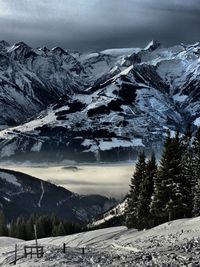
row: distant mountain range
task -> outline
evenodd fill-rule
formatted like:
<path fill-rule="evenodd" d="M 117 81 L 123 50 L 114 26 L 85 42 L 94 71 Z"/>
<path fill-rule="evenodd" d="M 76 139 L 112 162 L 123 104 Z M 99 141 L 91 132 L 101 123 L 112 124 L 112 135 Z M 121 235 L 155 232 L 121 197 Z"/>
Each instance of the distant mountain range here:
<path fill-rule="evenodd" d="M 0 158 L 7 160 L 53 161 L 72 160 L 80 162 L 87 162 L 132 160 L 140 149 L 144 149 L 147 153 L 153 150 L 159 153 L 162 146 L 167 129 L 183 131 L 188 122 L 192 123 L 194 128 L 200 124 L 200 44 L 186 45 L 182 44 L 165 49 L 158 41 L 152 41 L 145 48 L 113 49 L 87 54 L 71 51 L 66 51 L 59 47 L 51 49 L 44 47 L 35 49 L 22 42 L 11 45 L 3 40 L 0 45 Z"/>
<path fill-rule="evenodd" d="M 92 220 L 98 215 L 104 212 L 117 203 L 116 201 L 99 195 L 87 195 L 87 196 L 75 194 L 64 188 L 52 184 L 34 177 L 22 173 L 4 169 L 0 169 L 0 208 L 4 213 L 8 221 L 14 220 L 20 216 L 29 216 L 34 213 L 40 215 L 51 215 L 53 214 L 61 218 L 64 218 L 72 221 L 85 223 Z"/>

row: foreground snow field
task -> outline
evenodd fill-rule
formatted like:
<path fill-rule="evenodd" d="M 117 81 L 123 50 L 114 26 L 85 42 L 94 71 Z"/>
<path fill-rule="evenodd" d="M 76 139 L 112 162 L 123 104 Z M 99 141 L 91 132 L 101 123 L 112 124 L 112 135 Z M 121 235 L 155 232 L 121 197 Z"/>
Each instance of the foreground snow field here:
<path fill-rule="evenodd" d="M 172 222 L 166 223 L 152 229 L 144 231 L 128 230 L 124 227 L 116 227 L 86 232 L 63 237 L 47 238 L 39 240 L 39 244 L 44 246 L 44 256 L 41 260 L 36 258 L 30 259 L 21 259 L 16 266 L 25 267 L 41 267 L 46 266 L 51 267 L 55 266 L 60 267 L 89 267 L 120 266 L 133 267 L 153 266 L 162 267 L 171 266 L 175 267 L 184 266 L 192 267 L 196 266 L 200 266 L 200 217 L 197 218 L 177 220 Z M 13 250 L 15 241 L 20 249 L 19 255 L 22 255 L 24 242 L 7 238 L 0 238 L 0 266 L 10 266 L 9 264 L 14 258 Z M 67 247 L 66 254 L 62 254 L 62 246 L 65 241 Z M 81 248 L 85 246 L 85 255 L 81 256 Z M 33 241 L 25 243 L 28 244 L 33 243 Z"/>

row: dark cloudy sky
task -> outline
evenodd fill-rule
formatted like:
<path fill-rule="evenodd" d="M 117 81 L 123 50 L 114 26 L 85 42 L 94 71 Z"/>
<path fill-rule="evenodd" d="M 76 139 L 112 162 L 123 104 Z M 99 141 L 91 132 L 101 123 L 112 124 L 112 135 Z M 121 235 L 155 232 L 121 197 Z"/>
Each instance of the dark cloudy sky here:
<path fill-rule="evenodd" d="M 152 39 L 159 40 L 165 46 L 182 42 L 187 43 L 192 43 L 200 40 L 200 0 L 0 0 L 0 39 L 4 39 L 10 42 L 24 41 L 35 47 L 45 45 L 52 47 L 58 45 L 68 49 L 88 50 L 99 50 L 107 48 L 122 47 L 136 47 L 143 46 Z"/>

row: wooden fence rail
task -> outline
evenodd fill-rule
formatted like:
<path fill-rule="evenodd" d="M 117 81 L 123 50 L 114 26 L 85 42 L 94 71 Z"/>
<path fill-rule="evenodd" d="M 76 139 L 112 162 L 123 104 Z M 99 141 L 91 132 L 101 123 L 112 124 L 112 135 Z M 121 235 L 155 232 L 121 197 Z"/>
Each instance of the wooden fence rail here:
<path fill-rule="evenodd" d="M 30 255 L 30 258 L 34 257 L 33 256 L 33 255 L 37 255 L 37 258 L 39 258 L 43 257 L 44 253 L 44 246 L 34 245 L 24 246 L 24 253 L 23 255 L 18 257 L 17 253 L 18 251 L 17 245 L 15 245 L 14 256 L 14 260 L 9 264 L 12 265 L 12 264 L 16 265 L 17 261 L 18 261 L 23 258 L 28 258 L 26 257 Z M 79 247 L 81 248 L 77 248 L 84 257 L 85 254 L 85 247 Z M 67 248 L 66 243 L 63 243 L 63 253 L 67 253 Z"/>
<path fill-rule="evenodd" d="M 18 261 L 23 258 L 27 258 L 28 254 L 32 258 L 33 255 L 37 255 L 37 258 L 39 258 L 43 257 L 44 253 L 44 248 L 45 247 L 36 245 L 30 246 L 24 246 L 24 254 L 22 256 L 18 257 L 17 254 L 17 245 L 15 245 L 14 255 L 14 259 L 11 263 L 10 261 L 10 265 L 14 264 L 15 266 L 17 262 Z"/>
<path fill-rule="evenodd" d="M 80 250 L 81 250 L 81 254 L 84 255 L 85 255 L 85 247 L 81 247 Z M 66 244 L 66 243 L 63 243 L 63 253 L 66 253 L 66 247 L 67 249 Z"/>

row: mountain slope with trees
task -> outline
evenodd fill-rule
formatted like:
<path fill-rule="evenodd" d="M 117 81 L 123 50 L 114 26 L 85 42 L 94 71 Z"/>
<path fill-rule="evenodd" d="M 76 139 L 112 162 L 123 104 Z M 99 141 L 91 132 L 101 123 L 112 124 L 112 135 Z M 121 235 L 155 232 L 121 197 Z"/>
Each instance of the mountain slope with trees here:
<path fill-rule="evenodd" d="M 5 160 L 30 161 L 59 162 L 66 159 L 81 162 L 104 162 L 133 160 L 142 149 L 149 155 L 153 149 L 157 155 L 161 153 L 166 129 L 183 131 L 187 123 L 192 123 L 192 129 L 200 125 L 199 87 L 200 83 L 200 47 L 198 43 L 191 45 L 179 45 L 165 48 L 159 42 L 153 41 L 146 48 L 116 49 L 84 54 L 65 50 L 58 47 L 51 49 L 45 47 L 35 49 L 22 42 L 11 45 L 5 42 L 0 43 L 0 130 L 0 158 Z"/>
<path fill-rule="evenodd" d="M 153 152 L 148 160 L 142 150 L 138 155 L 138 159 L 136 165 L 135 170 L 131 179 L 130 189 L 123 202 L 114 207 L 98 217 L 95 221 L 89 225 L 92 228 L 97 228 L 122 225 L 126 224 L 127 228 L 136 228 L 138 229 L 151 228 L 162 223 L 182 218 L 187 218 L 200 216 L 200 168 L 200 129 L 199 127 L 193 137 L 191 127 L 189 124 L 183 136 L 178 131 L 172 135 L 169 131 L 167 132 L 162 155 L 158 163 Z"/>
<path fill-rule="evenodd" d="M 21 216 L 26 218 L 32 214 L 43 215 L 51 215 L 53 214 L 58 217 L 72 221 L 85 223 L 87 222 L 99 214 L 106 211 L 116 203 L 115 200 L 98 195 L 80 195 L 73 193 L 66 189 L 23 173 L 4 169 L 0 169 L 0 210 L 3 211 L 5 217 L 8 223 L 14 220 Z"/>

